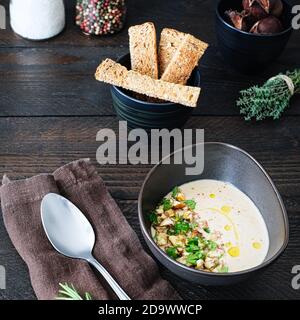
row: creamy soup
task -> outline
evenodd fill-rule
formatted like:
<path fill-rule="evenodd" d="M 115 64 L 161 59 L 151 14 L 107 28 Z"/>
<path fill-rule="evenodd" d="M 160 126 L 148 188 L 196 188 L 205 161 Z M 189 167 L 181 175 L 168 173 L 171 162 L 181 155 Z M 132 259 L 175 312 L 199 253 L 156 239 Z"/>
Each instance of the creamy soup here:
<path fill-rule="evenodd" d="M 251 199 L 241 191 L 230 183 L 214 180 L 198 180 L 181 185 L 180 188 L 187 198 L 195 199 L 196 205 L 195 212 L 199 213 L 202 219 L 207 220 L 210 228 L 221 232 L 221 237 L 226 249 L 225 260 L 228 266 L 229 271 L 231 272 L 244 270 L 258 265 L 263 262 L 267 254 L 269 245 L 269 239 L 266 225 L 260 212 Z"/>
<path fill-rule="evenodd" d="M 152 235 L 157 244 L 173 259 L 193 268 L 211 272 L 234 272 L 244 270 L 261 264 L 267 255 L 269 244 L 268 232 L 264 221 L 260 212 L 251 199 L 245 194 L 230 183 L 214 180 L 197 180 L 175 187 L 162 201 L 152 213 Z"/>

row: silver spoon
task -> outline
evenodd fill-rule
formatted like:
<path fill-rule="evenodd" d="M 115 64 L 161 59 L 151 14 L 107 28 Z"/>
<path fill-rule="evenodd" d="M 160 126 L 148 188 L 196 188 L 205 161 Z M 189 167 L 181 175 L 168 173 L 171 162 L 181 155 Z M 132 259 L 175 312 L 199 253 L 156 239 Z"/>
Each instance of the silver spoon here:
<path fill-rule="evenodd" d="M 62 254 L 68 257 L 81 259 L 85 260 L 95 267 L 105 279 L 120 300 L 131 300 L 130 298 L 119 285 L 104 267 L 93 257 L 92 252 L 95 242 L 95 235 L 92 226 L 80 210 L 75 205 L 65 198 L 55 193 L 48 193 L 43 199 L 41 205 L 41 214 L 42 224 L 49 240 L 55 249 Z"/>

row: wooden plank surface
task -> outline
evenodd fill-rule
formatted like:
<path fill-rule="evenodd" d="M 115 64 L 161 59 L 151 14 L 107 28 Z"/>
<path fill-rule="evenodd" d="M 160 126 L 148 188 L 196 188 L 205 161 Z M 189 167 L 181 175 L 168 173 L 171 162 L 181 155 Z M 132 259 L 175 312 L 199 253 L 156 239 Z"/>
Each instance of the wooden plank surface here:
<path fill-rule="evenodd" d="M 213 29 L 214 27 L 214 22 L 211 18 L 214 12 L 214 7 L 211 0 L 183 0 L 185 1 L 155 0 L 148 1 L 142 0 L 126 0 L 127 9 L 127 20 L 124 31 L 112 36 L 102 37 L 94 37 L 90 38 L 80 32 L 74 21 L 75 10 L 74 10 L 76 0 L 65 0 L 67 11 L 67 27 L 63 34 L 53 40 L 49 40 L 37 43 L 27 41 L 12 33 L 10 27 L 2 35 L 0 41 L 0 46 L 26 47 L 31 47 L 40 46 L 44 47 L 63 46 L 87 46 L 91 47 L 100 46 L 116 46 L 127 45 L 128 40 L 126 31 L 130 25 L 138 24 L 147 21 L 153 21 L 159 30 L 165 27 L 177 28 L 183 31 L 192 33 L 206 41 L 211 42 L 214 37 Z M 2 3 L 8 8 L 9 0 L 3 0 Z M 195 27 L 199 24 L 199 28 Z"/>
<path fill-rule="evenodd" d="M 274 299 L 300 298 L 300 292 L 291 288 L 291 268 L 300 262 L 300 187 L 300 96 L 293 98 L 292 105 L 280 121 L 246 122 L 241 118 L 235 105 L 239 90 L 263 81 L 278 72 L 299 67 L 300 31 L 294 33 L 284 53 L 275 64 L 259 75 L 252 77 L 239 74 L 226 65 L 217 49 L 214 30 L 214 5 L 216 1 L 200 0 L 177 1 L 173 0 L 127 0 L 128 12 L 127 26 L 116 36 L 90 38 L 82 35 L 74 23 L 74 0 L 67 0 L 67 28 L 61 35 L 48 41 L 33 42 L 22 39 L 8 29 L 0 32 L 0 176 L 6 173 L 13 179 L 29 177 L 39 173 L 52 172 L 58 167 L 76 159 L 90 157 L 97 166 L 99 172 L 130 223 L 147 249 L 141 235 L 137 215 L 137 198 L 142 183 L 151 165 L 102 166 L 96 163 L 96 151 L 99 144 L 96 140 L 96 133 L 103 128 L 111 128 L 117 131 L 118 121 L 113 110 L 108 86 L 96 82 L 93 77 L 96 66 L 105 57 L 116 58 L 128 52 L 128 41 L 127 30 L 130 25 L 147 21 L 154 21 L 159 30 L 163 27 L 171 27 L 194 34 L 209 43 L 210 47 L 200 63 L 202 94 L 198 106 L 185 128 L 205 128 L 205 141 L 220 141 L 230 143 L 245 149 L 261 162 L 273 179 L 281 194 L 288 211 L 290 226 L 290 243 L 283 256 L 257 278 L 235 286 L 223 288 L 196 286 L 178 278 L 161 266 L 162 275 L 173 284 L 185 299 L 249 299 L 253 298 Z M 0 290 L 0 299 L 33 299 L 34 295 L 30 283 L 27 268 L 11 244 L 0 217 L 0 265 L 5 265 L 7 272 L 7 290 Z M 8 6 L 9 0 L 3 0 L 4 5 Z"/>
<path fill-rule="evenodd" d="M 125 27 L 123 31 L 113 36 L 95 37 L 89 37 L 81 33 L 75 23 L 74 17 L 76 0 L 65 0 L 67 17 L 66 29 L 62 34 L 55 38 L 40 42 L 34 42 L 23 39 L 11 32 L 10 25 L 5 31 L 1 31 L 0 46 L 5 47 L 38 47 L 85 46 L 93 47 L 106 46 L 128 46 L 127 30 L 129 26 L 150 21 L 154 22 L 159 32 L 165 27 L 175 28 L 184 32 L 191 33 L 209 43 L 215 42 L 214 22 L 215 6 L 218 0 L 153 0 L 149 1 L 143 0 L 126 0 L 127 9 L 127 19 Z M 9 13 L 9 0 L 2 0 L 1 2 L 7 9 L 7 16 Z M 299 0 L 288 0 L 289 3 L 293 5 L 299 4 Z M 293 38 L 299 40 L 300 35 L 295 33 Z M 300 48 L 295 39 L 292 44 Z M 289 47 L 293 47 L 290 43 Z"/>
<path fill-rule="evenodd" d="M 237 117 L 194 117 L 187 123 L 186 128 L 205 128 L 206 136 L 206 141 L 218 141 L 229 142 L 245 149 L 255 156 L 265 167 L 270 174 L 284 199 L 289 215 L 291 231 L 289 246 L 284 255 L 263 274 L 256 279 L 231 287 L 224 288 L 204 287 L 193 285 L 180 279 L 161 267 L 162 275 L 172 283 L 182 294 L 184 298 L 189 299 L 238 298 L 242 299 L 255 298 L 300 298 L 300 292 L 294 291 L 291 287 L 291 268 L 300 258 L 299 244 L 300 236 L 298 230 L 300 223 L 300 194 L 299 190 L 300 176 L 299 130 L 300 118 L 286 117 L 280 122 L 271 122 L 267 124 L 249 125 Z M 40 173 L 53 171 L 59 166 L 78 158 L 85 157 L 90 157 L 97 166 L 99 172 L 105 181 L 111 193 L 117 201 L 129 222 L 136 232 L 144 245 L 137 218 L 137 198 L 140 187 L 145 176 L 151 166 L 103 166 L 96 164 L 95 155 L 99 143 L 95 139 L 98 130 L 108 127 L 117 130 L 118 122 L 115 117 L 95 117 L 41 118 L 0 118 L 0 125 L 2 132 L 0 139 L 0 175 L 7 173 L 12 178 L 28 177 Z M 0 293 L 0 298 L 33 298 L 32 291 L 29 285 L 26 268 L 12 247 L 2 223 L 0 223 L 0 244 L 1 250 L 0 263 L 8 268 L 8 289 Z"/>
<path fill-rule="evenodd" d="M 210 46 L 200 63 L 202 94 L 194 114 L 198 115 L 238 115 L 239 111 L 235 104 L 240 90 L 257 83 L 262 83 L 271 76 L 300 66 L 299 58 L 300 46 L 300 32 L 295 32 L 287 46 L 286 50 L 276 63 L 258 76 L 247 76 L 239 74 L 227 66 L 217 49 L 214 30 L 214 6 L 211 1 L 156 1 L 128 1 L 128 23 L 123 31 L 112 37 L 88 37 L 83 35 L 74 24 L 74 19 L 71 8 L 73 1 L 68 1 L 68 24 L 65 32 L 51 40 L 40 42 L 33 42 L 25 40 L 15 35 L 9 28 L 1 32 L 0 43 L 0 116 L 11 116 L 78 115 L 88 116 L 95 115 L 113 115 L 112 101 L 106 85 L 96 82 L 93 76 L 99 62 L 107 57 L 115 59 L 128 52 L 128 39 L 127 30 L 129 25 L 149 20 L 154 21 L 158 29 L 167 26 L 190 32 L 208 42 Z M 292 107 L 287 110 L 287 114 L 300 115 L 300 96 L 293 98 Z"/>

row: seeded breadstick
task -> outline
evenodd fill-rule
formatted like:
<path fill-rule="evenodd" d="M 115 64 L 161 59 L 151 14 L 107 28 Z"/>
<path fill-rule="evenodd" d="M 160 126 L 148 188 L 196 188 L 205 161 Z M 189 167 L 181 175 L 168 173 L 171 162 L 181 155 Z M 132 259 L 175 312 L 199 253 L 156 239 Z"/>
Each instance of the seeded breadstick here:
<path fill-rule="evenodd" d="M 95 77 L 98 81 L 102 81 L 129 90 L 152 97 L 173 102 L 192 107 L 196 107 L 200 92 L 200 88 L 171 83 L 160 80 L 153 79 L 150 77 L 131 70 L 129 71 L 123 66 L 110 59 L 106 59 L 100 64 L 95 73 Z"/>
<path fill-rule="evenodd" d="M 155 79 L 159 78 L 158 77 L 158 61 L 157 54 L 156 33 L 154 24 L 150 22 L 145 22 L 147 23 L 130 27 L 128 31 L 129 35 L 129 42 L 131 62 L 131 69 L 144 75 L 147 75 Z"/>
<path fill-rule="evenodd" d="M 185 33 L 172 29 L 168 28 L 164 28 L 161 33 L 160 37 L 159 50 L 158 59 L 159 57 L 159 71 L 160 77 L 164 72 L 180 46 L 184 40 L 186 35 Z"/>
<path fill-rule="evenodd" d="M 160 63 L 162 63 L 161 70 L 164 70 L 161 76 L 161 80 L 174 83 L 185 84 L 189 78 L 194 68 L 197 66 L 198 62 L 206 50 L 209 45 L 189 34 L 184 34 L 175 30 L 164 29 L 161 36 L 160 51 L 159 50 L 160 59 Z"/>

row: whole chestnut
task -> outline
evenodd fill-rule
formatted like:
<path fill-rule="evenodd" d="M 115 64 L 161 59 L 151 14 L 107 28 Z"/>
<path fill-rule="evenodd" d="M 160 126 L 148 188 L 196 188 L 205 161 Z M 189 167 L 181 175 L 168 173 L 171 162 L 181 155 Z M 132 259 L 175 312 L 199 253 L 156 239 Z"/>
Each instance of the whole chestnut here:
<path fill-rule="evenodd" d="M 272 34 L 281 32 L 283 29 L 282 23 L 281 23 L 279 19 L 274 16 L 269 16 L 256 22 L 253 26 L 250 31 L 250 33 L 261 34 Z"/>
<path fill-rule="evenodd" d="M 243 2 L 242 2 L 244 10 L 249 11 L 253 16 L 258 17 L 260 17 L 257 19 L 261 19 L 269 14 L 278 17 L 282 14 L 283 8 L 283 4 L 281 0 L 243 0 Z"/>
<path fill-rule="evenodd" d="M 281 0 L 253 0 L 260 4 L 261 7 L 269 14 L 278 17 L 282 14 L 283 8 L 283 4 Z"/>

